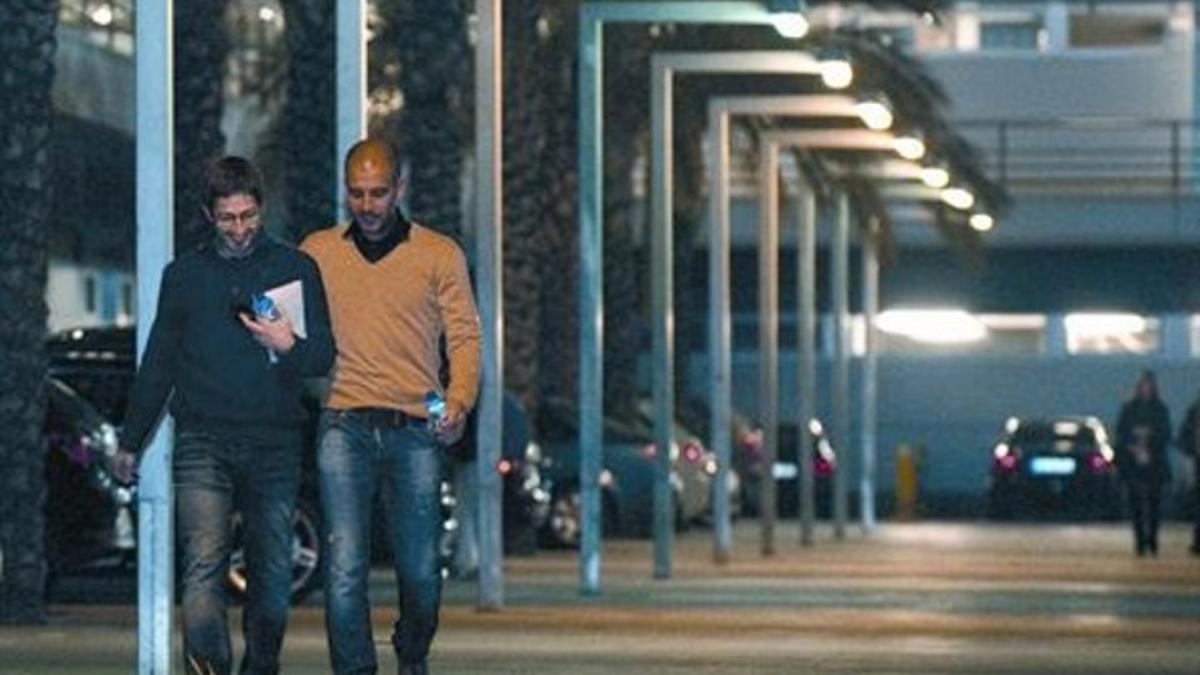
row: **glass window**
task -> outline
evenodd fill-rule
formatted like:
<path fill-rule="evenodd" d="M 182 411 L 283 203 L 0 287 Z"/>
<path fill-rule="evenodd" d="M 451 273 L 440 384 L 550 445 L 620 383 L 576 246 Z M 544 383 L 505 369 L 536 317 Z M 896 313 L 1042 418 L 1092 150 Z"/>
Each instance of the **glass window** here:
<path fill-rule="evenodd" d="M 1064 320 L 1067 340 L 1067 349 L 1069 354 L 1150 353 L 1157 351 L 1161 341 L 1159 320 L 1134 314 L 1114 313 L 1076 313 L 1067 315 Z"/>
<path fill-rule="evenodd" d="M 981 50 L 1004 49 L 1038 50 L 1040 42 L 1040 35 L 1042 28 L 1038 23 L 1029 21 L 1019 22 L 989 22 L 983 23 L 980 29 L 980 46 Z"/>

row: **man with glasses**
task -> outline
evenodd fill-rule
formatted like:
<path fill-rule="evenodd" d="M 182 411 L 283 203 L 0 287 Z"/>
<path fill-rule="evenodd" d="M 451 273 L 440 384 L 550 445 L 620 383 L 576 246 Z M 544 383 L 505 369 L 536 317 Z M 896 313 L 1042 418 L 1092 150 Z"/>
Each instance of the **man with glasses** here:
<path fill-rule="evenodd" d="M 122 446 L 112 468 L 119 479 L 132 481 L 137 458 L 168 402 L 177 430 L 173 464 L 181 579 L 185 673 L 206 675 L 231 673 L 233 661 L 227 618 L 227 578 L 231 545 L 231 515 L 238 510 L 244 526 L 248 600 L 242 621 L 246 647 L 239 671 L 244 674 L 276 674 L 290 600 L 292 517 L 298 488 L 304 430 L 310 419 L 300 400 L 302 378 L 327 374 L 335 355 L 323 285 L 315 263 L 304 253 L 271 239 L 261 227 L 262 181 L 257 169 L 245 159 L 226 156 L 207 167 L 204 213 L 214 226 L 212 240 L 179 256 L 164 269 L 158 306 L 144 357 L 131 393 Z"/>

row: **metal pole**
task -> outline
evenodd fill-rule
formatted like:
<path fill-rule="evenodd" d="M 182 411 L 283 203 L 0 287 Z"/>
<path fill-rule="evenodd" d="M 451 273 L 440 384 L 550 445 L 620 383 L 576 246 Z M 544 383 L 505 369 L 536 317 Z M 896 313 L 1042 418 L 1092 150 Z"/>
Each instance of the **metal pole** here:
<path fill-rule="evenodd" d="M 603 57 L 603 23 L 589 16 L 586 3 L 581 11 L 579 54 L 579 90 L 580 274 L 579 286 L 580 324 L 580 387 L 579 394 L 581 518 L 580 567 L 581 594 L 595 595 L 600 593 L 601 541 L 601 522 L 599 477 L 601 465 L 601 422 L 603 414 L 602 379 L 603 299 L 603 231 L 602 214 L 603 194 L 602 171 L 603 105 L 602 75 Z"/>
<path fill-rule="evenodd" d="M 476 274 L 483 335 L 483 385 L 478 422 L 476 471 L 478 476 L 479 497 L 476 501 L 480 558 L 477 605 L 480 610 L 498 610 L 504 604 L 502 487 L 496 467 L 500 459 L 503 434 L 503 289 L 502 128 L 502 61 L 501 0 L 475 0 L 479 31 L 476 46 L 475 138 L 476 142 Z"/>
<path fill-rule="evenodd" d="M 802 186 L 799 201 L 797 256 L 798 310 L 799 418 L 798 448 L 800 521 L 801 545 L 812 546 L 815 518 L 815 479 L 813 463 L 813 439 L 809 424 L 816 415 L 816 302 L 815 297 L 816 275 L 816 200 L 812 190 Z"/>
<path fill-rule="evenodd" d="M 845 191 L 839 191 L 838 196 L 838 209 L 831 249 L 831 280 L 834 335 L 834 358 L 832 384 L 832 411 L 835 448 L 843 452 L 849 452 L 849 375 L 848 330 L 849 317 L 848 298 L 850 209 L 849 198 Z M 844 466 L 840 462 L 834 473 L 834 534 L 837 539 L 844 539 L 847 516 L 847 495 Z"/>
<path fill-rule="evenodd" d="M 862 246 L 862 308 L 864 328 L 865 351 L 862 364 L 862 401 L 861 418 L 862 472 L 860 486 L 860 518 L 863 531 L 869 534 L 876 527 L 875 498 L 875 483 L 877 448 L 878 358 L 874 327 L 879 301 L 879 263 L 873 240 L 865 236 Z"/>
<path fill-rule="evenodd" d="M 336 87 L 337 91 L 336 114 L 336 153 L 337 179 L 333 219 L 339 219 L 345 182 L 343 158 L 353 144 L 364 138 L 367 130 L 366 102 L 367 88 L 367 49 L 366 28 L 367 0 L 341 0 L 337 3 L 336 16 Z"/>
<path fill-rule="evenodd" d="M 651 96 L 652 183 L 660 188 L 652 191 L 651 266 L 651 286 L 653 325 L 653 399 L 654 435 L 656 446 L 654 486 L 654 579 L 671 578 L 675 510 L 670 482 L 671 464 L 670 455 L 673 444 L 674 376 L 673 290 L 673 117 L 670 113 L 673 103 L 672 74 L 669 69 L 655 68 L 652 73 Z"/>
<path fill-rule="evenodd" d="M 759 406 L 763 437 L 762 474 L 760 480 L 760 496 L 761 552 L 765 557 L 775 553 L 774 531 L 776 516 L 776 485 L 774 469 L 778 452 L 778 401 L 779 379 L 778 374 L 779 242 L 778 145 L 767 143 L 760 146 L 759 306 Z"/>
<path fill-rule="evenodd" d="M 173 3 L 169 2 L 139 2 L 136 30 L 136 120 L 137 316 L 137 348 L 140 360 L 144 353 L 157 306 L 162 272 L 173 253 L 174 138 L 173 134 Z M 174 578 L 173 571 L 173 486 L 171 477 L 173 426 L 168 416 L 154 436 L 144 456 L 138 490 L 138 672 L 142 675 L 164 675 L 170 672 Z"/>
<path fill-rule="evenodd" d="M 729 464 L 731 449 L 730 427 L 732 398 L 730 276 L 729 252 L 730 243 L 729 174 L 729 116 L 710 106 L 709 125 L 712 170 L 710 194 L 709 279 L 710 370 L 711 414 L 712 418 L 711 443 L 717 458 L 717 468 L 712 495 L 714 559 L 718 564 L 729 562 L 732 536 L 728 492 Z"/>

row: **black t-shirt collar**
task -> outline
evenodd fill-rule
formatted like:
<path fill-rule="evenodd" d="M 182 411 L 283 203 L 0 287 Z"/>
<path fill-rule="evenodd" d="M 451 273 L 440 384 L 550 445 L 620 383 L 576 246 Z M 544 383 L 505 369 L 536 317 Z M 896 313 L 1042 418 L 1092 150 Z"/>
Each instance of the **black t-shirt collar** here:
<path fill-rule="evenodd" d="M 411 222 L 397 209 L 391 219 L 391 226 L 386 236 L 378 241 L 368 239 L 362 232 L 357 222 L 352 222 L 344 236 L 351 239 L 362 256 L 370 263 L 374 263 L 386 256 L 400 244 L 407 240 L 411 229 Z"/>

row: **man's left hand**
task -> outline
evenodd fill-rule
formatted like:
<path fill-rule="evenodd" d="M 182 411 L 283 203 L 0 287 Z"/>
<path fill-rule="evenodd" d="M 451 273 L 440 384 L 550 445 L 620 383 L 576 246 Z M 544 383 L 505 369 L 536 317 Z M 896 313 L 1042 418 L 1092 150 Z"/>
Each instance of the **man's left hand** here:
<path fill-rule="evenodd" d="M 278 354 L 285 354 L 294 347 L 296 340 L 293 330 L 293 323 L 283 311 L 277 320 L 256 319 L 245 313 L 239 314 L 240 321 L 259 343 Z"/>
<path fill-rule="evenodd" d="M 435 438 L 443 445 L 450 445 L 461 439 L 465 430 L 467 416 L 464 410 L 452 402 L 447 402 L 445 412 L 435 427 Z"/>

